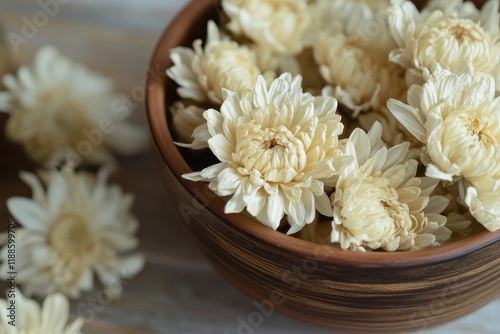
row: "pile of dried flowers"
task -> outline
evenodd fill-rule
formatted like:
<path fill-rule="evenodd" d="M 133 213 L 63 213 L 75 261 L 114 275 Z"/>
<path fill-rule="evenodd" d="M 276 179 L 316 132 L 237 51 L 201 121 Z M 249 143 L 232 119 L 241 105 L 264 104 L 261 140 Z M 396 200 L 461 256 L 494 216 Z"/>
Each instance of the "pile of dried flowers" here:
<path fill-rule="evenodd" d="M 500 97 L 500 20 L 498 0 L 488 1 L 480 11 L 471 2 L 432 0 L 420 12 L 411 1 L 398 0 L 356 1 L 332 0 L 223 0 L 220 25 L 208 22 L 206 41 L 196 40 L 191 48 L 177 47 L 171 51 L 172 66 L 166 74 L 178 84 L 179 100 L 170 107 L 178 145 L 194 150 L 209 149 L 220 162 L 183 177 L 195 181 L 209 182 L 209 188 L 226 200 L 225 213 L 238 213 L 245 210 L 259 222 L 274 229 L 288 227 L 288 233 L 316 242 L 333 244 L 351 250 L 416 250 L 443 244 L 455 237 L 460 238 L 485 228 L 491 231 L 500 230 Z"/>

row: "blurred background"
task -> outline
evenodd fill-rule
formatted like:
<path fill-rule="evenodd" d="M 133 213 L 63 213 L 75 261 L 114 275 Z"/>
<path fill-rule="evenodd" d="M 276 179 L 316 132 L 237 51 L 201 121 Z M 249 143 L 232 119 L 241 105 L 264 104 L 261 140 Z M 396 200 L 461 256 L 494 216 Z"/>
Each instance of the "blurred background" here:
<path fill-rule="evenodd" d="M 272 314 L 250 331 L 242 324 L 257 309 L 254 301 L 236 289 L 215 272 L 185 232 L 176 207 L 169 202 L 157 176 L 150 151 L 137 156 L 120 160 L 121 167 L 111 181 L 120 184 L 127 191 L 135 194 L 134 213 L 140 221 L 139 237 L 141 241 L 140 250 L 146 255 L 147 265 L 138 276 L 127 282 L 122 298 L 110 301 L 99 297 L 99 286 L 79 299 L 71 301 L 72 317 L 84 317 L 88 321 L 82 331 L 87 334 L 110 333 L 138 334 L 155 333 L 231 334 L 236 333 L 274 334 L 327 333 L 332 332 L 303 324 L 279 314 Z M 114 80 L 117 91 L 126 95 L 131 93 L 134 87 L 143 85 L 152 52 L 161 34 L 173 18 L 190 1 L 186 0 L 32 0 L 0 0 L 0 19 L 10 56 L 10 61 L 0 57 L 0 72 L 4 67 L 11 70 L 20 64 L 29 64 L 35 52 L 44 45 L 54 45 L 63 54 Z M 25 158 L 21 147 L 8 143 L 3 133 L 7 116 L 0 113 L 0 231 L 5 230 L 10 216 L 5 206 L 5 200 L 12 196 L 31 196 L 29 189 L 17 177 L 19 170 L 33 171 L 35 167 Z M 499 300 L 465 318 L 443 327 L 421 332 L 430 334 L 461 333 L 498 333 Z M 139 102 L 132 119 L 146 126 L 144 101 Z M 23 38 L 14 42 L 14 34 Z M 0 283 L 3 293 L 6 284 Z"/>

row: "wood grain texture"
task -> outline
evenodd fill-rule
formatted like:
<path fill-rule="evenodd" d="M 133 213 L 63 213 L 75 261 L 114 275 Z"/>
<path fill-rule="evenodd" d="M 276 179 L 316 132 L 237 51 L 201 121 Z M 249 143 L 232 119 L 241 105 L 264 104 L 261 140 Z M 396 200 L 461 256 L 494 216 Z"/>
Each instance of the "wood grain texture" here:
<path fill-rule="evenodd" d="M 494 299 L 500 292 L 500 232 L 494 233 L 485 232 L 441 247 L 414 252 L 384 253 L 380 252 L 364 253 L 344 251 L 299 240 L 255 223 L 252 219 L 242 214 L 224 215 L 224 200 L 211 194 L 206 185 L 185 180 L 180 176 L 193 170 L 174 144 L 169 132 L 166 106 L 176 100 L 174 83 L 164 77 L 162 85 L 152 78 L 149 82 L 148 107 L 149 120 L 158 151 L 158 165 L 169 191 L 176 194 L 180 206 L 185 208 L 185 218 L 189 230 L 217 269 L 230 281 L 248 294 L 272 308 L 302 320 L 337 329 L 352 331 L 382 333 L 421 329 L 450 321 L 473 311 Z M 194 2 L 178 16 L 163 37 L 152 61 L 152 68 L 167 69 L 171 64 L 167 59 L 170 48 L 180 45 L 185 45 L 202 36 L 208 19 L 217 19 L 217 1 L 199 1 Z M 281 296 L 280 302 L 273 302 L 272 294 Z"/>
<path fill-rule="evenodd" d="M 195 213 L 199 207 L 192 199 L 187 207 L 180 207 L 175 200 L 179 193 L 165 192 L 154 166 L 151 151 L 138 156 L 121 160 L 121 168 L 113 177 L 112 182 L 122 185 L 125 190 L 136 194 L 133 210 L 142 224 L 138 233 L 141 243 L 140 249 L 148 260 L 145 270 L 127 284 L 123 296 L 104 305 L 92 303 L 101 291 L 98 284 L 95 289 L 72 301 L 72 317 L 82 315 L 81 305 L 97 307 L 93 318 L 84 325 L 83 334 L 207 334 L 236 334 L 242 318 L 245 322 L 259 310 L 254 299 L 247 296 L 218 274 L 185 231 L 182 213 Z M 189 0 L 72 0 L 27 44 L 22 46 L 14 59 L 19 63 L 29 63 L 36 49 L 45 44 L 55 45 L 65 54 L 114 79 L 120 92 L 128 95 L 132 88 L 141 84 L 153 50 L 162 32 L 171 20 Z M 24 158 L 23 149 L 8 143 L 0 134 L 0 231 L 4 229 L 4 223 L 10 216 L 5 207 L 5 198 L 12 196 L 30 196 L 30 190 L 16 177 L 19 170 L 35 170 L 34 166 Z M 426 334 L 497 334 L 500 310 L 500 298 L 476 312 L 442 327 L 422 330 Z M 274 312 L 257 328 L 253 328 L 253 334 L 327 334 L 332 332 Z M 28 0 L 0 1 L 0 18 L 7 32 L 20 32 L 23 17 L 30 17 L 40 9 L 36 1 Z M 139 103 L 134 116 L 139 123 L 146 124 L 143 105 Z M 7 117 L 0 114 L 0 129 L 1 133 Z M 5 292 L 4 285 L 0 283 L 0 290 Z M 203 30 L 198 35 L 203 36 Z"/>

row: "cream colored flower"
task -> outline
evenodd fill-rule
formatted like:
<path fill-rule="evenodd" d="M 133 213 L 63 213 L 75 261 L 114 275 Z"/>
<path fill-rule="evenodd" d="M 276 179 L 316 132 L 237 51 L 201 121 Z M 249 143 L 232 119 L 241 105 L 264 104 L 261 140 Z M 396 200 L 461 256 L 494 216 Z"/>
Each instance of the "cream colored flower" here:
<path fill-rule="evenodd" d="M 465 196 L 464 201 L 471 213 L 477 220 L 480 223 L 487 229 L 492 232 L 500 230 L 500 178 L 495 179 L 485 179 L 471 184 L 465 181 L 461 181 L 464 191 Z"/>
<path fill-rule="evenodd" d="M 471 61 L 472 65 L 477 73 L 483 73 L 492 75 L 500 88 L 500 35 L 499 31 L 500 21 L 498 13 L 498 1 L 490 1 L 483 9 L 481 15 L 477 15 L 476 19 L 484 21 L 474 21 L 468 18 L 459 17 L 457 12 L 453 11 L 444 13 L 438 9 L 425 15 L 419 13 L 415 6 L 407 0 L 401 4 L 392 8 L 389 14 L 389 22 L 393 36 L 398 45 L 398 49 L 394 50 L 390 56 L 390 60 L 407 69 L 407 84 L 417 83 L 421 84 L 437 63 L 455 73 L 465 61 Z"/>
<path fill-rule="evenodd" d="M 230 20 L 226 27 L 236 35 L 243 35 L 247 37 L 257 44 L 261 44 L 278 54 L 291 55 L 295 55 L 301 52 L 304 46 L 306 29 L 307 30 L 312 19 L 309 14 L 307 0 L 222 0 L 223 8 Z"/>
<path fill-rule="evenodd" d="M 350 109 L 355 117 L 362 111 L 375 110 L 384 108 L 388 99 L 392 97 L 397 98 L 402 95 L 406 87 L 404 80 L 404 72 L 398 65 L 389 63 L 388 60 L 375 51 L 371 44 L 363 42 L 357 35 L 347 36 L 342 33 L 331 34 L 322 33 L 314 46 L 315 58 L 323 78 L 331 85 L 324 90 L 323 94 L 333 96 Z"/>
<path fill-rule="evenodd" d="M 324 184 L 322 180 L 332 178 L 349 158 L 343 157 L 343 153 L 338 146 L 338 135 L 342 133 L 343 126 L 336 112 L 337 102 L 332 98 L 314 97 L 307 93 L 302 92 L 300 76 L 293 77 L 286 73 L 273 81 L 268 88 L 264 78 L 260 76 L 253 91 L 246 91 L 241 95 L 230 91 L 224 90 L 226 98 L 220 111 L 209 109 L 204 114 L 211 137 L 208 141 L 209 147 L 221 162 L 199 172 L 183 175 L 189 180 L 210 182 L 209 187 L 220 196 L 231 196 L 225 207 L 225 213 L 237 213 L 245 209 L 262 223 L 274 229 L 278 228 L 282 218 L 286 213 L 290 226 L 289 235 L 298 231 L 305 225 L 312 222 L 317 208 L 321 213 L 329 211 L 328 198 L 324 191 Z"/>
<path fill-rule="evenodd" d="M 196 40 L 193 44 L 194 52 L 191 48 L 179 47 L 172 49 L 171 56 L 174 66 L 167 70 L 167 74 L 179 85 L 178 93 L 182 98 L 191 99 L 201 103 L 209 101 L 218 105 L 223 103 L 222 88 L 230 89 L 239 93 L 254 86 L 257 75 L 263 74 L 257 65 L 257 59 L 255 53 L 249 48 L 221 35 L 217 27 L 213 21 L 209 21 L 207 39 L 204 48 L 201 40 Z M 274 73 L 265 73 L 271 80 Z"/>
<path fill-rule="evenodd" d="M 208 144 L 207 142 L 210 137 L 206 123 L 206 121 L 203 114 L 206 110 L 195 105 L 190 105 L 188 101 L 179 101 L 174 103 L 170 109 L 172 115 L 173 127 L 173 131 L 177 136 L 176 141 L 177 146 L 187 147 L 193 149 L 201 149 L 208 148 Z M 195 132 L 195 129 L 200 126 L 205 130 L 203 131 L 199 130 Z M 195 137 L 192 136 L 196 133 Z"/>
<path fill-rule="evenodd" d="M 20 291 L 16 289 L 15 296 L 15 323 L 8 323 L 13 320 L 7 316 L 11 315 L 8 309 L 11 305 L 9 299 L 0 299 L 0 332 L 4 334 L 81 334 L 81 329 L 83 325 L 83 319 L 79 318 L 75 320 L 69 325 L 67 325 L 69 314 L 69 303 L 63 294 L 56 293 L 46 297 L 41 307 L 36 301 L 25 298 Z"/>
<path fill-rule="evenodd" d="M 137 246 L 138 242 L 134 235 L 137 228 L 137 221 L 129 212 L 133 199 L 131 195 L 124 195 L 119 187 L 106 185 L 107 176 L 103 169 L 96 178 L 89 175 L 66 170 L 60 173 L 55 171 L 45 174 L 46 191 L 35 175 L 25 172 L 20 174 L 22 179 L 33 189 L 33 199 L 14 197 L 7 200 L 7 207 L 14 218 L 23 227 L 16 230 L 16 261 L 17 281 L 28 295 L 34 294 L 44 296 L 54 292 L 60 292 L 72 297 L 77 297 L 81 290 L 89 290 L 94 286 L 94 271 L 110 295 L 120 294 L 122 287 L 122 279 L 134 275 L 141 270 L 144 263 L 142 256 L 134 254 L 122 255 L 131 251 Z M 8 269 L 8 247 L 3 247 L 0 253 L 0 277 L 6 280 Z"/>
<path fill-rule="evenodd" d="M 439 214 L 448 206 L 449 200 L 441 196 L 430 196 L 438 181 L 427 178 L 416 178 L 417 160 L 406 160 L 408 144 L 403 144 L 387 149 L 381 139 L 382 129 L 380 123 L 376 123 L 367 134 L 359 128 L 353 131 L 347 143 L 346 154 L 353 156 L 356 160 L 340 172 L 335 193 L 331 196 L 334 213 L 331 238 L 332 243 L 338 243 L 342 248 L 363 251 L 367 249 L 375 250 L 380 248 L 388 251 L 405 250 L 415 250 L 438 245 L 450 238 L 451 232 L 446 227 L 446 217 Z"/>
<path fill-rule="evenodd" d="M 119 107 L 120 99 L 112 91 L 112 85 L 109 80 L 64 57 L 55 48 L 43 47 L 35 56 L 34 64 L 30 67 L 20 67 L 17 77 L 7 73 L 3 78 L 9 105 L 7 111 L 11 114 L 6 126 L 6 135 L 12 141 L 23 145 L 28 155 L 35 161 L 51 167 L 64 160 L 69 152 L 77 152 L 80 159 L 93 163 L 113 165 L 114 161 L 109 149 L 115 150 L 120 153 L 134 153 L 144 148 L 147 143 L 148 135 L 144 128 L 135 126 L 124 121 L 125 115 Z"/>
<path fill-rule="evenodd" d="M 422 160 L 427 167 L 426 175 L 441 180 L 453 181 L 463 178 L 473 182 L 492 177 L 500 173 L 500 98 L 495 98 L 495 87 L 493 78 L 473 75 L 470 68 L 462 67 L 459 74 L 455 74 L 437 67 L 433 76 L 423 86 L 413 85 L 408 92 L 409 106 L 397 100 L 389 100 L 388 106 L 393 115 L 404 125 L 409 132 L 424 144 Z"/>
<path fill-rule="evenodd" d="M 391 4 L 391 0 L 352 0 L 348 1 L 342 0 L 317 0 L 310 4 L 311 15 L 313 19 L 311 23 L 310 32 L 317 33 L 321 31 L 339 32 L 343 32 L 347 34 L 351 34 L 357 31 L 364 22 L 371 21 L 376 16 L 384 14 Z"/>

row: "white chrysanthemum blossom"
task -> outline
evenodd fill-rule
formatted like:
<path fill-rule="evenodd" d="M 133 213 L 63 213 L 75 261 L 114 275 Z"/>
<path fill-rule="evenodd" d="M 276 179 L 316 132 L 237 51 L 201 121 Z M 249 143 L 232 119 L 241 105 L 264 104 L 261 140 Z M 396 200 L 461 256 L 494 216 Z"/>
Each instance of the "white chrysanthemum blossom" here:
<path fill-rule="evenodd" d="M 322 33 L 317 44 L 314 46 L 315 58 L 322 76 L 329 85 L 323 90 L 323 95 L 332 96 L 339 100 L 339 102 L 353 111 L 353 116 L 357 117 L 360 112 L 384 108 L 388 99 L 401 97 L 406 87 L 404 80 L 404 71 L 398 65 L 390 63 L 371 48 L 370 44 L 362 43 L 357 36 L 347 36 L 342 33 L 332 34 Z"/>
<path fill-rule="evenodd" d="M 223 8 L 230 20 L 226 27 L 236 35 L 243 35 L 251 39 L 254 43 L 263 45 L 278 54 L 287 55 L 296 55 L 303 50 L 305 41 L 305 34 L 309 26 L 312 19 L 309 14 L 307 0 L 287 0 L 283 1 L 269 0 L 223 0 L 222 3 Z"/>
<path fill-rule="evenodd" d="M 406 1 L 401 4 L 392 8 L 389 13 L 389 24 L 398 48 L 392 51 L 389 59 L 407 69 L 407 81 L 408 85 L 415 83 L 422 84 L 437 63 L 455 73 L 465 61 L 470 61 L 476 72 L 492 75 L 495 79 L 500 90 L 500 34 L 499 30 L 500 20 L 498 13 L 498 1 L 490 1 L 483 9 L 481 15 L 475 16 L 478 20 L 482 19 L 487 21 L 475 21 L 468 18 L 459 17 L 457 13 L 453 11 L 444 13 L 439 10 L 432 11 L 426 15 L 420 14 L 412 2 Z"/>
<path fill-rule="evenodd" d="M 474 218 L 487 229 L 492 232 L 500 230 L 500 178 L 494 179 L 485 179 L 471 184 L 463 180 L 461 183 L 464 189 L 462 197 L 465 195 L 464 201 Z"/>
<path fill-rule="evenodd" d="M 475 22 L 480 22 L 483 28 L 491 33 L 494 33 L 500 31 L 500 26 L 498 23 L 500 20 L 500 11 L 499 13 L 500 4 L 500 0 L 489 0 L 485 2 L 481 10 L 477 8 L 475 4 L 471 1 L 457 0 L 430 0 L 424 7 L 421 12 L 422 16 L 427 16 L 434 11 L 439 10 L 445 13 L 451 13 L 456 14 L 459 18 L 469 19 Z"/>
<path fill-rule="evenodd" d="M 331 238 L 332 243 L 339 244 L 341 248 L 361 251 L 383 249 L 387 251 L 408 250 L 416 250 L 439 245 L 450 238 L 452 232 L 446 228 L 446 218 L 440 214 L 450 202 L 443 196 L 430 196 L 439 181 L 428 178 L 416 178 L 417 161 L 404 159 L 407 155 L 408 143 L 387 149 L 381 139 L 382 127 L 376 122 L 367 134 L 361 129 L 354 130 L 347 143 L 346 154 L 353 156 L 355 161 L 341 171 L 336 187 L 336 192 L 331 196 L 334 214 Z"/>
<path fill-rule="evenodd" d="M 144 128 L 125 122 L 123 112 L 115 113 L 112 107 L 122 100 L 113 92 L 111 81 L 90 71 L 85 67 L 63 56 L 53 47 L 45 47 L 39 50 L 31 67 L 20 67 L 17 76 L 8 74 L 3 77 L 3 82 L 7 90 L 1 94 L 7 97 L 8 107 L 6 111 L 11 114 L 6 126 L 6 138 L 23 145 L 28 155 L 35 161 L 51 167 L 64 160 L 70 150 L 77 152 L 82 160 L 92 163 L 114 165 L 114 160 L 109 150 L 111 149 L 124 154 L 135 153 L 145 148 L 148 138 L 147 132 Z M 86 145 L 82 146 L 83 141 Z"/>
<path fill-rule="evenodd" d="M 32 188 L 33 198 L 14 197 L 7 200 L 7 206 L 11 214 L 22 227 L 16 230 L 17 283 L 21 285 L 28 296 L 33 294 L 43 296 L 56 292 L 60 292 L 72 297 L 79 296 L 80 291 L 92 289 L 95 272 L 110 295 L 118 295 L 122 289 L 122 279 L 131 277 L 142 269 L 144 262 L 143 257 L 137 254 L 127 254 L 139 244 L 135 234 L 138 224 L 129 211 L 133 200 L 132 196 L 123 194 L 119 187 L 106 185 L 107 174 L 102 169 L 96 179 L 91 175 L 65 170 L 61 172 L 53 171 L 43 175 L 46 186 L 46 192 L 36 176 L 30 173 L 21 173 L 21 178 Z M 8 276 L 8 249 L 4 246 L 0 252 L 0 277 L 5 280 Z M 7 243 L 4 237 L 3 246 Z"/>
<path fill-rule="evenodd" d="M 8 308 L 11 304 L 9 299 L 0 299 L 0 332 L 4 334 L 80 334 L 84 323 L 83 318 L 78 318 L 68 325 L 69 311 L 69 303 L 64 295 L 57 293 L 46 297 L 41 307 L 36 301 L 24 297 L 21 292 L 16 289 L 15 307 L 17 311 L 14 326 L 8 322 L 12 320 L 7 316 L 10 315 Z"/>
<path fill-rule="evenodd" d="M 167 74 L 180 86 L 177 91 L 180 97 L 194 100 L 201 103 L 210 102 L 219 105 L 223 102 L 222 88 L 230 89 L 239 93 L 254 86 L 257 75 L 262 74 L 258 66 L 255 52 L 248 47 L 231 40 L 227 37 L 222 36 L 214 21 L 209 21 L 207 27 L 207 39 L 203 48 L 201 40 L 196 40 L 193 44 L 193 49 L 182 47 L 177 47 L 171 50 L 171 56 L 174 66 L 167 70 Z M 269 72 L 265 74 L 269 80 L 273 78 L 274 74 Z"/>
<path fill-rule="evenodd" d="M 315 19 L 311 22 L 310 33 L 317 33 L 321 31 L 338 32 L 343 32 L 349 35 L 359 29 L 359 25 L 364 22 L 372 20 L 375 16 L 383 14 L 388 9 L 391 4 L 391 0 L 377 0 L 373 1 L 359 0 L 353 0 L 349 1 L 341 0 L 318 0 L 310 4 L 311 15 Z"/>
<path fill-rule="evenodd" d="M 350 161 L 350 157 L 345 157 L 338 145 L 338 136 L 343 132 L 343 126 L 336 112 L 337 102 L 332 98 L 314 97 L 307 93 L 302 92 L 300 75 L 293 78 L 286 72 L 268 86 L 263 77 L 259 77 L 253 91 L 247 91 L 240 95 L 230 91 L 224 90 L 226 98 L 220 111 L 209 109 L 204 114 L 211 137 L 208 141 L 209 147 L 221 162 L 198 172 L 184 175 L 188 180 L 210 182 L 209 187 L 220 196 L 231 196 L 225 207 L 225 213 L 238 213 L 245 209 L 262 223 L 274 229 L 279 227 L 281 220 L 286 213 L 290 226 L 289 235 L 298 231 L 305 225 L 312 222 L 315 216 L 316 209 L 322 213 L 329 213 L 329 202 L 324 190 L 323 180 L 332 178 L 346 161 Z"/>
<path fill-rule="evenodd" d="M 396 1 L 404 1 L 402 0 L 377 0 L 373 1 L 359 0 L 346 1 L 342 0 L 320 0 L 313 2 L 310 6 L 311 16 L 314 17 L 307 34 L 307 45 L 315 46 L 318 42 L 318 37 L 322 33 L 335 34 L 342 33 L 348 36 L 356 36 L 360 43 L 367 44 L 371 44 L 372 52 L 378 52 L 380 56 L 386 60 L 390 51 L 397 47 L 391 36 L 387 20 L 387 9 Z"/>
<path fill-rule="evenodd" d="M 189 103 L 189 101 L 179 101 L 174 103 L 170 109 L 172 115 L 173 131 L 177 137 L 177 142 L 175 143 L 179 146 L 186 147 L 193 149 L 201 149 L 208 148 L 208 144 L 207 142 L 210 137 L 206 124 L 206 120 L 203 116 L 205 109 Z M 193 137 L 195 130 L 199 126 L 203 127 L 205 131 L 196 130 L 196 137 Z"/>
<path fill-rule="evenodd" d="M 434 74 L 423 86 L 413 85 L 408 92 L 408 105 L 396 100 L 390 100 L 387 105 L 391 112 L 412 135 L 424 144 L 422 160 L 427 167 L 426 175 L 440 180 L 453 181 L 463 178 L 472 182 L 491 177 L 500 173 L 500 98 L 495 98 L 495 85 L 492 77 L 476 77 L 472 74 L 472 70 L 463 66 L 460 70 L 460 74 L 454 74 L 436 67 Z"/>

